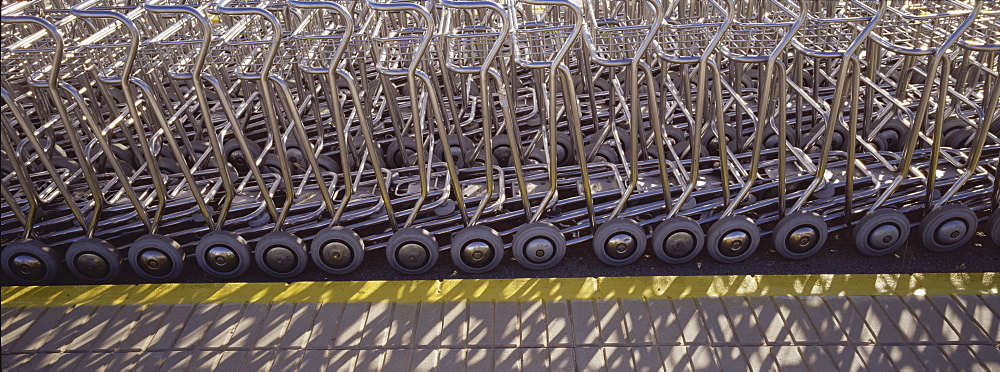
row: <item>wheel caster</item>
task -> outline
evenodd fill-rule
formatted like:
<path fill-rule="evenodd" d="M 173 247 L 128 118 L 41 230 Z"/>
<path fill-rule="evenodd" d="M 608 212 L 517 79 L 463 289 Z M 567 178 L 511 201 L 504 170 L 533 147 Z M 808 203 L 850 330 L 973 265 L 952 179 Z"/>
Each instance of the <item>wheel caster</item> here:
<path fill-rule="evenodd" d="M 645 232 L 638 223 L 630 219 L 616 218 L 601 224 L 597 229 L 593 238 L 593 251 L 601 261 L 612 266 L 623 266 L 633 263 L 644 254 L 647 242 Z"/>
<path fill-rule="evenodd" d="M 135 273 L 146 280 L 156 282 L 164 282 L 173 280 L 180 276 L 183 270 L 185 253 L 179 244 L 171 238 L 157 234 L 147 234 L 136 239 L 129 248 L 128 257 L 130 265 Z"/>
<path fill-rule="evenodd" d="M 854 228 L 853 239 L 856 247 L 863 254 L 870 256 L 882 256 L 893 252 L 901 247 L 908 237 L 910 230 L 910 221 L 900 212 L 893 209 L 879 209 L 863 217 Z"/>
<path fill-rule="evenodd" d="M 260 154 L 262 150 L 255 142 L 248 141 L 248 150 L 252 153 L 248 154 L 244 154 L 239 144 L 236 140 L 230 140 L 223 144 L 223 152 L 228 162 L 239 172 L 248 172 L 250 167 L 249 164 L 254 161 Z"/>
<path fill-rule="evenodd" d="M 494 269 L 502 262 L 504 254 L 503 241 L 497 232 L 488 226 L 480 225 L 474 225 L 462 229 L 453 235 L 450 252 L 453 263 L 466 273 L 475 274 L 488 272 Z"/>
<path fill-rule="evenodd" d="M 85 238 L 72 243 L 66 252 L 65 260 L 70 271 L 79 279 L 85 282 L 95 284 L 101 284 L 113 282 L 118 276 L 120 272 L 122 258 L 118 250 L 112 245 L 104 240 L 93 238 Z"/>
<path fill-rule="evenodd" d="M 971 240 L 975 233 L 978 223 L 978 219 L 975 213 L 965 205 L 957 204 L 947 204 L 930 212 L 924 217 L 917 231 L 925 247 L 933 252 L 946 252 L 963 247 Z"/>
<path fill-rule="evenodd" d="M 42 285 L 51 283 L 56 279 L 59 270 L 58 266 L 59 258 L 55 250 L 39 240 L 30 239 L 13 241 L 0 251 L 0 257 L 3 263 L 2 269 L 5 274 L 19 284 L 30 285 Z"/>
<path fill-rule="evenodd" d="M 560 166 L 568 166 L 576 163 L 574 142 L 570 136 L 561 132 L 557 134 L 556 150 L 557 154 L 557 164 Z"/>
<path fill-rule="evenodd" d="M 785 258 L 796 260 L 807 258 L 815 254 L 824 247 L 828 235 L 829 229 L 825 221 L 818 214 L 811 212 L 799 211 L 783 217 L 775 226 L 773 237 L 776 250 Z"/>
<path fill-rule="evenodd" d="M 401 139 L 403 145 L 403 149 L 400 148 L 399 141 L 394 140 L 390 142 L 384 154 L 386 163 L 387 166 L 391 168 L 401 168 L 413 163 L 412 156 L 416 153 L 417 145 L 414 139 L 407 137 Z"/>
<path fill-rule="evenodd" d="M 996 246 L 1000 248 L 1000 209 L 996 209 L 992 214 L 989 220 L 988 225 L 988 229 L 987 233 Z"/>
<path fill-rule="evenodd" d="M 215 277 L 225 279 L 237 278 L 249 269 L 252 258 L 248 244 L 241 236 L 229 231 L 212 231 L 201 238 L 196 247 L 196 261 L 202 270 Z"/>
<path fill-rule="evenodd" d="M 744 260 L 754 253 L 760 243 L 760 229 L 753 221 L 744 216 L 728 216 L 720 219 L 708 229 L 706 241 L 708 252 L 715 260 L 724 263 L 734 263 Z"/>
<path fill-rule="evenodd" d="M 389 238 L 386 249 L 386 257 L 390 265 L 396 270 L 404 274 L 415 275 L 427 272 L 435 265 L 439 255 L 439 245 L 429 232 L 420 228 L 405 228 L 399 230 Z"/>
<path fill-rule="evenodd" d="M 472 151 L 475 146 L 467 137 L 461 137 L 455 134 L 447 135 L 447 139 L 449 143 L 449 151 L 457 168 L 466 168 L 470 166 L 472 162 L 468 157 L 469 154 L 463 154 L 462 148 L 464 147 L 467 151 Z M 444 159 L 445 153 L 443 144 L 440 140 L 436 140 L 433 154 L 435 158 Z"/>
<path fill-rule="evenodd" d="M 700 253 L 704 246 L 704 231 L 696 221 L 688 217 L 678 216 L 667 219 L 658 225 L 653 231 L 652 244 L 654 252 L 659 259 L 669 264 L 682 264 L 690 261 Z"/>
<path fill-rule="evenodd" d="M 616 164 L 620 162 L 619 156 L 612 147 L 606 144 L 600 144 L 595 155 L 588 163 L 602 163 L 600 162 Z M 585 148 L 585 153 L 589 155 L 594 148 L 595 144 L 588 144 Z"/>
<path fill-rule="evenodd" d="M 359 267 L 364 258 L 364 243 L 360 236 L 350 229 L 340 226 L 334 226 L 321 230 L 313 239 L 310 246 L 310 254 L 313 262 L 323 270 L 329 273 L 339 275 L 350 273 Z"/>
<path fill-rule="evenodd" d="M 291 278 L 303 272 L 307 266 L 308 256 L 304 242 L 298 237 L 291 233 L 282 231 L 274 231 L 263 236 L 258 242 L 254 251 L 254 257 L 258 267 L 268 275 L 278 278 Z"/>
<path fill-rule="evenodd" d="M 524 267 L 531 270 L 544 270 L 556 266 L 564 257 L 566 250 L 566 241 L 560 230 L 550 223 L 538 221 L 524 225 L 514 236 L 512 248 L 516 261 Z"/>

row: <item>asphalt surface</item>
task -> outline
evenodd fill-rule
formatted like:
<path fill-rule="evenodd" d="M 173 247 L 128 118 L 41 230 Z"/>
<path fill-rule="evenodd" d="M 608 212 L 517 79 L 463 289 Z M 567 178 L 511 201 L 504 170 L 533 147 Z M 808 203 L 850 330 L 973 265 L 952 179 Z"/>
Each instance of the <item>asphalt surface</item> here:
<path fill-rule="evenodd" d="M 691 262 L 680 265 L 665 264 L 650 253 L 630 265 L 623 267 L 608 266 L 597 259 L 588 246 L 570 247 L 562 263 L 551 269 L 540 271 L 528 270 L 519 265 L 508 250 L 504 261 L 497 269 L 485 274 L 469 274 L 459 271 L 446 252 L 441 252 L 438 262 L 431 271 L 420 275 L 404 275 L 392 269 L 388 264 L 383 250 L 369 251 L 360 267 L 351 274 L 336 276 L 327 273 L 312 265 L 294 280 L 300 281 L 431 280 L 473 278 L 596 277 L 645 276 L 672 275 L 682 276 L 703 275 L 823 274 L 922 273 L 947 272 L 977 272 L 1000 271 L 1000 250 L 980 230 L 967 247 L 946 253 L 932 252 L 923 247 L 915 233 L 908 239 L 907 245 L 893 254 L 880 257 L 865 257 L 855 249 L 848 233 L 842 232 L 831 235 L 824 249 L 812 257 L 798 261 L 787 260 L 776 252 L 766 238 L 757 251 L 746 261 L 730 264 L 717 263 L 704 252 Z M 190 254 L 185 263 L 185 269 L 178 282 L 193 283 L 222 281 L 202 272 Z M 284 282 L 289 281 L 271 277 L 252 267 L 246 274 L 230 281 L 237 282 Z M 135 284 L 144 282 L 125 265 L 117 284 Z M 70 273 L 64 271 L 55 284 L 60 285 L 78 284 Z M 9 279 L 0 280 L 3 285 L 10 285 Z"/>

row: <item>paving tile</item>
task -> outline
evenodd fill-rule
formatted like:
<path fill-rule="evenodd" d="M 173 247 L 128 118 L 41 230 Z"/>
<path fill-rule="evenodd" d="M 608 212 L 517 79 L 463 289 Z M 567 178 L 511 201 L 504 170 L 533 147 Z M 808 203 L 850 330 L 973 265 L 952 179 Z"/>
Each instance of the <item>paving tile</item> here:
<path fill-rule="evenodd" d="M 517 371 L 521 370 L 521 354 L 520 349 L 512 348 L 502 348 L 498 349 L 495 349 L 493 354 L 494 358 L 495 371 Z"/>
<path fill-rule="evenodd" d="M 824 347 L 836 365 L 838 370 L 843 371 L 867 371 L 867 369 L 862 358 L 859 354 L 854 346 L 834 345 Z"/>
<path fill-rule="evenodd" d="M 205 338 L 202 343 L 202 348 L 207 349 L 216 349 L 221 348 L 227 345 L 238 323 L 244 307 L 244 303 L 222 303 L 220 308 L 210 326 L 205 333 Z"/>
<path fill-rule="evenodd" d="M 21 340 L 22 335 L 28 330 L 35 320 L 45 313 L 47 308 L 37 307 L 32 307 L 24 309 L 5 324 L 2 329 L 2 337 L 0 337 L 0 352 L 7 353 L 14 346 L 15 342 Z"/>
<path fill-rule="evenodd" d="M 364 332 L 359 344 L 363 347 L 385 346 L 388 338 L 393 306 L 392 302 L 372 302 L 366 317 Z"/>
<path fill-rule="evenodd" d="M 703 345 L 693 345 L 688 347 L 688 354 L 691 366 L 695 371 L 708 371 L 706 370 L 716 371 L 720 369 L 717 359 L 710 347 Z"/>
<path fill-rule="evenodd" d="M 790 344 L 793 340 L 790 331 L 781 315 L 777 306 L 770 297 L 749 297 L 750 306 L 756 317 L 759 329 L 761 329 L 766 343 L 773 345 Z"/>
<path fill-rule="evenodd" d="M 403 371 L 407 370 L 410 364 L 410 358 L 412 353 L 412 349 L 388 349 L 386 352 L 383 368 L 386 371 Z M 303 363 L 302 370 L 316 370 L 307 368 Z"/>
<path fill-rule="evenodd" d="M 750 367 L 746 359 L 743 355 L 743 351 L 739 347 L 723 346 L 713 347 L 713 350 L 716 354 L 718 360 L 722 371 L 731 371 L 735 372 L 740 371 L 745 371 Z"/>
<path fill-rule="evenodd" d="M 805 364 L 813 371 L 832 371 L 838 369 L 831 357 L 823 346 L 799 346 L 799 351 Z"/>
<path fill-rule="evenodd" d="M 185 350 L 183 351 L 174 351 L 166 352 L 166 355 L 160 367 L 160 370 L 165 371 L 183 371 L 189 368 L 196 352 Z"/>
<path fill-rule="evenodd" d="M 530 347 L 521 349 L 521 363 L 522 371 L 547 371 L 551 370 L 549 366 L 549 349 Z M 442 367 L 442 370 L 447 370 Z"/>
<path fill-rule="evenodd" d="M 603 349 L 605 355 L 606 365 L 609 371 L 618 371 L 633 370 L 635 369 L 631 355 L 630 348 L 622 346 L 606 346 L 601 348 Z"/>
<path fill-rule="evenodd" d="M 875 337 L 865 323 L 865 319 L 857 310 L 848 298 L 839 296 L 829 296 L 824 298 L 841 327 L 845 333 L 849 342 L 854 344 L 871 343 L 876 342 Z"/>
<path fill-rule="evenodd" d="M 283 348 L 292 349 L 305 348 L 310 337 L 310 333 L 317 320 L 316 318 L 319 308 L 319 304 L 315 303 L 299 303 L 295 305 L 289 324 L 282 337 L 281 344 Z"/>
<path fill-rule="evenodd" d="M 631 350 L 633 362 L 637 371 L 659 371 L 663 369 L 663 360 L 659 353 L 658 349 L 654 346 L 632 346 Z"/>
<path fill-rule="evenodd" d="M 254 344 L 258 333 L 265 321 L 270 305 L 265 303 L 249 303 L 245 307 L 229 340 L 228 348 L 239 349 L 250 349 Z"/>
<path fill-rule="evenodd" d="M 82 369 L 77 368 L 79 362 L 83 359 L 86 354 L 82 353 L 61 353 L 58 358 L 45 369 L 51 371 L 77 371 Z"/>
<path fill-rule="evenodd" d="M 37 351 L 42 352 L 54 352 L 65 351 L 69 344 L 74 341 L 79 334 L 84 331 L 83 325 L 86 324 L 91 315 L 97 307 L 95 306 L 82 305 L 73 307 L 71 311 L 55 326 L 52 335 L 39 347 Z"/>
<path fill-rule="evenodd" d="M 291 372 L 296 371 L 300 371 L 300 365 L 304 352 L 303 350 L 299 349 L 286 349 L 276 351 L 276 358 L 272 366 L 272 371 L 286 371 Z"/>
<path fill-rule="evenodd" d="M 559 347 L 549 348 L 549 366 L 550 370 L 559 371 L 566 371 L 574 369 L 576 364 L 575 358 L 576 358 L 574 349 L 572 348 Z"/>
<path fill-rule="evenodd" d="M 520 345 L 520 332 L 521 328 L 520 323 L 519 308 L 519 304 L 515 302 L 497 302 L 494 307 L 495 313 L 495 318 L 494 326 L 496 327 L 494 345 L 499 346 L 516 346 Z"/>
<path fill-rule="evenodd" d="M 111 323 L 121 308 L 121 306 L 108 306 L 99 306 L 93 313 L 88 320 L 82 327 L 82 331 L 76 335 L 74 339 L 68 345 L 66 350 L 71 351 L 89 351 L 99 339 L 98 338 L 107 325 Z"/>
<path fill-rule="evenodd" d="M 113 353 L 110 359 L 107 370 L 110 371 L 130 371 L 135 370 L 135 366 L 140 357 L 144 353 L 134 352 L 125 352 L 123 353 Z"/>
<path fill-rule="evenodd" d="M 469 345 L 474 346 L 488 346 L 492 345 L 495 337 L 493 324 L 494 320 L 493 315 L 493 302 L 469 302 L 468 335 L 467 340 Z"/>
<path fill-rule="evenodd" d="M 697 299 L 701 312 L 713 344 L 714 345 L 736 345 L 738 340 L 726 313 L 725 308 L 720 298 L 714 297 L 702 297 Z"/>
<path fill-rule="evenodd" d="M 24 308 L 22 307 L 9 306 L 4 308 L 0 308 L 0 329 L 6 330 L 8 326 Z M 4 335 L 6 335 L 6 331 L 4 331 Z"/>
<path fill-rule="evenodd" d="M 890 345 L 883 348 L 884 352 L 892 362 L 897 371 L 905 371 L 909 372 L 916 371 L 923 371 L 925 369 L 917 355 L 914 352 L 911 347 L 900 345 Z"/>
<path fill-rule="evenodd" d="M 334 338 L 337 336 L 337 333 L 345 305 L 341 303 L 322 303 L 318 309 L 307 344 L 306 348 L 323 348 L 332 347 Z"/>
<path fill-rule="evenodd" d="M 856 349 L 861 358 L 869 370 L 878 371 L 886 371 L 895 369 L 891 362 L 891 360 L 885 352 L 883 346 L 873 345 L 869 345 L 867 346 L 858 346 Z"/>
<path fill-rule="evenodd" d="M 540 301 L 528 301 L 520 303 L 520 311 L 519 315 L 520 321 L 520 345 L 529 347 L 536 346 L 545 346 L 546 341 L 546 326 L 544 312 L 544 304 Z M 525 369 L 530 366 L 522 365 Z"/>
<path fill-rule="evenodd" d="M 464 349 L 441 348 L 438 352 L 437 368 L 443 371 L 465 371 L 466 363 L 466 357 L 467 351 Z"/>
<path fill-rule="evenodd" d="M 666 371 L 688 372 L 693 370 L 690 359 L 687 346 L 661 346 L 658 347 L 660 355 L 663 361 L 663 365 Z"/>
<path fill-rule="evenodd" d="M 358 352 L 357 361 L 355 367 L 355 371 L 381 371 L 383 365 L 385 354 L 385 349 L 363 349 Z"/>
<path fill-rule="evenodd" d="M 995 343 L 1000 343 L 1000 317 L 992 311 L 980 297 L 972 295 L 958 295 L 953 297 L 961 306 L 964 310 L 979 326 L 988 336 L 989 340 Z M 932 297 L 932 301 L 940 307 L 937 297 Z"/>
<path fill-rule="evenodd" d="M 941 313 L 948 324 L 955 329 L 957 338 L 955 341 L 973 343 L 984 343 L 992 340 L 984 332 L 980 324 L 976 321 L 950 296 L 934 296 L 929 298 L 937 310 Z M 924 318 L 920 320 L 924 323 Z"/>
<path fill-rule="evenodd" d="M 459 302 L 445 302 L 443 310 L 442 317 L 441 346 L 465 346 L 468 333 L 468 302 L 461 301 Z"/>
<path fill-rule="evenodd" d="M 479 372 L 486 372 L 493 371 L 494 355 L 493 357 L 494 350 L 483 348 L 478 348 L 474 349 L 468 349 L 466 353 L 466 369 L 469 370 Z"/>
<path fill-rule="evenodd" d="M 601 340 L 603 345 L 622 345 L 627 343 L 624 320 L 620 304 L 615 300 L 597 300 L 596 305 L 597 310 L 596 314 L 600 328 L 602 338 Z"/>
<path fill-rule="evenodd" d="M 982 371 L 986 369 L 984 367 L 979 361 L 968 346 L 964 345 L 941 345 L 942 349 L 953 365 L 957 370 L 964 371 Z"/>
<path fill-rule="evenodd" d="M 708 330 L 703 322 L 697 305 L 693 299 L 676 299 L 673 303 L 685 343 L 690 344 L 696 343 L 701 344 L 708 342 Z M 694 358 L 691 363 L 695 363 Z M 695 365 L 694 369 L 699 369 Z"/>
<path fill-rule="evenodd" d="M 775 296 L 774 300 L 783 317 L 795 344 L 801 345 L 804 344 L 815 344 L 821 342 L 819 336 L 816 332 L 800 302 L 795 297 L 785 296 Z"/>
<path fill-rule="evenodd" d="M 952 365 L 947 359 L 940 347 L 933 345 L 915 345 L 913 350 L 925 368 L 929 371 L 948 371 L 953 369 Z"/>
<path fill-rule="evenodd" d="M 842 328 L 837 319 L 827 306 L 822 297 L 816 296 L 803 296 L 798 299 L 819 336 L 820 340 L 825 343 L 847 343 L 849 340 Z"/>
<path fill-rule="evenodd" d="M 991 371 L 1000 371 L 1000 349 L 998 349 L 999 345 L 969 345 L 969 347 L 981 364 Z"/>
<path fill-rule="evenodd" d="M 903 343 L 905 341 L 902 335 L 896 327 L 893 320 L 871 296 L 849 296 L 852 303 L 865 320 L 865 322 L 878 343 Z"/>
<path fill-rule="evenodd" d="M 52 369 L 56 363 L 64 354 L 60 353 L 32 353 L 30 359 L 23 370 L 28 371 L 46 371 Z"/>
<path fill-rule="evenodd" d="M 909 343 L 926 343 L 932 341 L 930 335 L 922 325 L 919 319 L 914 315 L 900 298 L 895 296 L 875 296 L 876 301 L 880 304 Z"/>
<path fill-rule="evenodd" d="M 764 341 L 763 336 L 757 325 L 758 323 L 746 298 L 742 297 L 723 297 L 722 301 L 731 324 L 740 345 L 762 345 Z"/>
<path fill-rule="evenodd" d="M 415 349 L 411 355 L 410 366 L 410 370 L 419 372 L 428 371 L 436 371 L 437 367 L 438 349 Z"/>
<path fill-rule="evenodd" d="M 417 316 L 418 304 L 406 303 L 396 303 L 393 312 L 389 328 L 389 336 L 386 344 L 390 346 L 408 346 L 412 344 L 417 321 Z"/>
<path fill-rule="evenodd" d="M 776 371 L 778 367 L 777 363 L 771 353 L 771 348 L 764 346 L 745 346 L 740 348 L 749 366 L 750 370 L 755 372 L 762 371 Z"/>
<path fill-rule="evenodd" d="M 937 343 L 953 343 L 963 339 L 965 335 L 960 336 L 952 326 L 936 308 L 929 298 L 924 296 L 905 296 L 901 299 L 909 308 L 914 315 L 927 331 L 931 339 Z M 970 324 L 975 331 L 979 330 L 970 320 Z M 985 337 L 980 337 L 976 340 L 984 340 Z"/>
<path fill-rule="evenodd" d="M 980 298 L 996 315 L 1000 316 L 1000 295 L 981 295 Z"/>
<path fill-rule="evenodd" d="M 547 332 L 547 346 L 572 346 L 574 342 L 569 313 L 569 305 L 567 301 L 545 301 L 545 313 Z"/>
<path fill-rule="evenodd" d="M 773 346 L 771 349 L 771 353 L 778 365 L 780 370 L 785 371 L 808 371 L 808 367 L 803 360 L 798 346 Z"/>
<path fill-rule="evenodd" d="M 340 328 L 334 339 L 334 346 L 351 347 L 359 345 L 370 303 L 364 302 L 346 303 L 340 323 Z"/>
<path fill-rule="evenodd" d="M 270 371 L 274 365 L 274 360 L 275 362 L 277 352 L 273 350 L 251 350 L 247 356 L 246 362 L 242 368 L 248 371 Z"/>
<path fill-rule="evenodd" d="M 113 354 L 111 353 L 95 352 L 80 354 L 84 356 L 76 365 L 73 370 L 82 371 L 106 371 L 112 360 Z"/>
<path fill-rule="evenodd" d="M 594 302 L 590 300 L 574 300 L 570 302 L 570 308 L 572 315 L 572 323 L 574 334 L 574 338 L 576 345 L 598 345 L 600 338 L 600 334 L 597 321 Z"/>
<path fill-rule="evenodd" d="M 140 355 L 134 367 L 138 371 L 158 371 L 163 365 L 168 353 L 165 351 L 157 351 L 155 352 L 145 352 Z M 168 364 L 166 370 L 172 370 Z"/>
<path fill-rule="evenodd" d="M 291 315 L 294 308 L 294 304 L 288 303 L 272 303 L 254 343 L 255 348 L 266 348 L 271 349 L 279 347 L 282 338 L 290 321 Z"/>
<path fill-rule="evenodd" d="M 53 333 L 54 331 L 53 325 L 58 324 L 63 317 L 70 313 L 72 309 L 70 307 L 63 306 L 59 307 L 53 307 L 47 308 L 27 330 L 23 334 L 18 337 L 17 341 L 10 350 L 16 353 L 20 353 L 34 351 L 38 350 Z"/>
<path fill-rule="evenodd" d="M 638 299 L 622 299 L 621 304 L 625 322 L 627 339 L 630 345 L 646 345 L 656 343 L 656 338 L 645 301 Z"/>
<path fill-rule="evenodd" d="M 32 361 L 33 354 L 0 354 L 0 365 L 2 365 L 2 370 L 7 371 L 27 371 Z"/>
<path fill-rule="evenodd" d="M 442 328 L 442 317 L 443 303 L 420 303 L 418 310 L 414 344 L 422 346 L 438 346 L 440 343 Z"/>
<path fill-rule="evenodd" d="M 194 304 L 178 304 L 172 306 L 165 316 L 162 322 L 156 331 L 152 336 L 147 350 L 170 350 L 173 346 L 180 335 L 180 333 L 194 309 Z"/>
<path fill-rule="evenodd" d="M 576 370 L 581 371 L 607 371 L 606 364 L 603 351 L 599 347 L 593 346 L 579 346 L 575 348 L 576 366 Z"/>
<path fill-rule="evenodd" d="M 357 350 L 329 350 L 327 366 L 323 369 L 335 371 L 353 371 L 355 370 L 358 354 Z M 419 370 L 418 368 L 413 370 Z"/>
<path fill-rule="evenodd" d="M 680 344 L 683 340 L 680 326 L 681 322 L 675 313 L 673 304 L 670 300 L 663 299 L 659 300 L 649 300 L 648 305 L 654 332 L 658 344 L 665 345 L 669 345 Z"/>
<path fill-rule="evenodd" d="M 139 305 L 123 305 L 95 341 L 92 350 L 97 351 L 116 351 L 125 343 L 133 329 L 140 321 L 142 315 L 146 307 Z"/>
<path fill-rule="evenodd" d="M 186 325 L 182 331 L 174 347 L 181 350 L 199 348 L 203 341 L 209 328 L 217 317 L 222 305 L 217 303 L 203 303 L 197 305 L 194 310 Z"/>
<path fill-rule="evenodd" d="M 222 355 L 222 352 L 213 350 L 203 350 L 194 352 L 188 371 L 202 371 L 207 372 L 216 370 L 216 366 L 218 365 Z"/>
<path fill-rule="evenodd" d="M 331 350 L 307 349 L 303 351 L 302 358 L 300 362 L 300 368 L 304 371 L 319 371 L 327 369 L 330 362 L 330 358 Z M 400 369 L 392 369 L 396 371 L 403 371 L 408 368 L 408 364 L 404 364 Z"/>

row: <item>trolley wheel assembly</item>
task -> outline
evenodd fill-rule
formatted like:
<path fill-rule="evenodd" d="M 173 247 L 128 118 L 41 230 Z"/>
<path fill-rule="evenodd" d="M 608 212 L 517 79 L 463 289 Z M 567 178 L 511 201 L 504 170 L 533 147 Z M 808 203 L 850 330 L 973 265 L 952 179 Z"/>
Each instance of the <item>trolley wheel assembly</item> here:
<path fill-rule="evenodd" d="M 223 151 L 228 162 L 239 172 L 246 172 L 250 170 L 249 163 L 254 161 L 260 154 L 262 150 L 255 142 L 248 141 L 248 148 L 252 154 L 244 154 L 244 153 L 236 140 L 228 140 L 223 146 Z"/>
<path fill-rule="evenodd" d="M 620 161 L 618 154 L 612 147 L 606 144 L 600 144 L 595 155 L 588 163 L 596 163 L 605 162 L 614 164 L 618 164 Z M 594 148 L 595 144 L 587 144 L 585 148 L 585 153 L 589 155 Z"/>
<path fill-rule="evenodd" d="M 455 134 L 451 134 L 447 136 L 450 153 L 457 167 L 462 168 L 469 167 L 474 159 L 470 159 L 469 156 L 475 145 L 466 137 Z M 439 159 L 445 159 L 444 147 L 442 142 L 438 139 L 435 142 L 433 156 Z M 464 147 L 466 151 L 463 156 L 462 147 Z"/>
<path fill-rule="evenodd" d="M 353 230 L 340 226 L 332 226 L 324 229 L 317 233 L 310 244 L 310 254 L 313 262 L 323 270 L 329 273 L 340 275 L 350 273 L 359 267 L 363 261 L 365 253 L 363 239 Z"/>
<path fill-rule="evenodd" d="M 1000 209 L 997 209 L 992 213 L 988 223 L 988 229 L 987 233 L 997 247 L 1000 247 Z"/>
<path fill-rule="evenodd" d="M 386 249 L 386 257 L 390 265 L 396 270 L 404 274 L 415 275 L 427 272 L 435 265 L 439 255 L 439 246 L 433 236 L 426 230 L 419 228 L 405 228 L 397 231 L 389 238 Z"/>
<path fill-rule="evenodd" d="M 817 213 L 802 211 L 798 211 L 782 218 L 776 225 L 773 233 L 773 237 L 776 250 L 785 258 L 797 260 L 807 258 L 815 254 L 824 247 L 829 230 L 825 221 Z"/>
<path fill-rule="evenodd" d="M 644 229 L 634 220 L 625 218 L 615 218 L 602 224 L 597 228 L 593 238 L 593 249 L 598 258 L 606 264 L 613 266 L 623 266 L 633 263 L 644 254 L 647 241 Z"/>
<path fill-rule="evenodd" d="M 401 168 L 413 163 L 412 158 L 415 154 L 417 150 L 417 145 L 414 139 L 409 137 L 405 137 L 400 139 L 391 141 L 388 146 L 384 154 L 386 165 L 391 168 Z M 402 150 L 400 147 L 400 140 L 402 143 Z"/>
<path fill-rule="evenodd" d="M 977 216 L 969 207 L 959 204 L 947 204 L 930 212 L 924 217 L 918 230 L 919 235 L 925 247 L 933 252 L 947 252 L 965 246 L 975 234 L 978 222 Z"/>
<path fill-rule="evenodd" d="M 254 251 L 254 257 L 258 267 L 268 275 L 278 278 L 291 278 L 303 272 L 307 266 L 308 256 L 304 242 L 298 237 L 291 233 L 282 231 L 274 231 L 265 235 L 258 241 Z"/>
<path fill-rule="evenodd" d="M 754 253 L 760 243 L 760 229 L 752 220 L 744 216 L 728 216 L 720 219 L 710 227 L 707 233 L 707 251 L 716 260 L 723 263 L 734 263 L 744 260 Z"/>
<path fill-rule="evenodd" d="M 185 253 L 179 244 L 171 238 L 157 234 L 147 234 L 136 239 L 129 248 L 128 259 L 131 267 L 136 274 L 146 280 L 156 282 L 164 282 L 173 280 L 179 277 L 183 270 Z"/>
<path fill-rule="evenodd" d="M 65 259 L 70 272 L 84 282 L 95 284 L 111 283 L 117 278 L 120 272 L 122 258 L 119 251 L 111 244 L 101 239 L 91 238 L 83 238 L 70 245 L 65 255 Z"/>
<path fill-rule="evenodd" d="M 522 226 L 514 236 L 512 250 L 517 262 L 527 269 L 536 270 L 545 270 L 555 266 L 564 258 L 566 251 L 566 241 L 560 230 L 550 223 L 538 221 Z"/>
<path fill-rule="evenodd" d="M 237 278 L 249 269 L 252 259 L 248 243 L 240 236 L 230 231 L 212 231 L 200 239 L 196 247 L 196 261 L 202 270 L 215 277 L 225 279 Z"/>
<path fill-rule="evenodd" d="M 870 256 L 881 256 L 894 252 L 904 244 L 910 232 L 910 221 L 900 212 L 893 209 L 880 209 L 868 214 L 861 219 L 855 227 L 853 234 L 853 239 L 856 247 L 863 254 Z"/>
<path fill-rule="evenodd" d="M 690 261 L 701 252 L 705 244 L 704 231 L 698 222 L 688 217 L 679 216 L 666 219 L 653 230 L 652 243 L 653 251 L 660 260 L 672 264 L 682 264 Z"/>
<path fill-rule="evenodd" d="M 504 255 L 503 241 L 497 232 L 488 226 L 480 225 L 475 225 L 461 229 L 452 236 L 450 253 L 453 263 L 466 273 L 476 274 L 488 272 L 494 269 L 502 262 Z"/>
<path fill-rule="evenodd" d="M 3 262 L 2 271 L 17 283 L 28 285 L 41 285 L 48 284 L 55 280 L 59 270 L 58 266 L 59 258 L 54 249 L 40 241 L 32 239 L 14 241 L 10 243 L 0 251 L 0 258 Z"/>

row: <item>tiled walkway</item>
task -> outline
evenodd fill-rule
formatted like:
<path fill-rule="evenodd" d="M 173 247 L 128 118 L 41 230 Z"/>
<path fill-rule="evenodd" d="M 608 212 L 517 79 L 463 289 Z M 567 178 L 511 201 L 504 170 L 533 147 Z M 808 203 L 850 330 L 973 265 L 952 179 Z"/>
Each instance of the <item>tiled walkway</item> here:
<path fill-rule="evenodd" d="M 417 371 L 439 369 L 444 371 L 575 370 L 866 370 L 1000 370 L 1000 295 L 954 295 L 744 296 L 661 299 L 579 299 L 522 301 L 374 302 L 283 302 L 147 304 L 121 304 L 2 308 L 2 359 L 4 371 L 142 370 L 358 370 Z"/>

